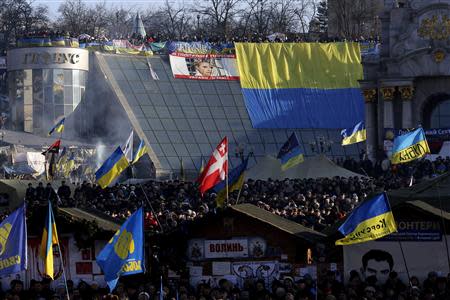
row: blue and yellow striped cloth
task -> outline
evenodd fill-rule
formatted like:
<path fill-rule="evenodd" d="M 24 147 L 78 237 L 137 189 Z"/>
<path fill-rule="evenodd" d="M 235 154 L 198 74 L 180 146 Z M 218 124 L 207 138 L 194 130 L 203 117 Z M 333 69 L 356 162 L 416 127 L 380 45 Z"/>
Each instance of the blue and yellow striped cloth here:
<path fill-rule="evenodd" d="M 48 133 L 49 136 L 54 132 L 62 133 L 64 130 L 65 117 L 64 117 L 52 127 Z"/>
<path fill-rule="evenodd" d="M 344 129 L 341 131 L 342 141 L 342 145 L 348 145 L 361 142 L 366 140 L 366 129 L 364 123 L 365 122 L 359 122 L 357 125 L 352 128 L 348 129 Z"/>
<path fill-rule="evenodd" d="M 363 78 L 359 43 L 235 43 L 241 85 L 248 113 L 255 128 L 349 128 L 364 118 L 364 103 L 358 81 Z"/>
<path fill-rule="evenodd" d="M 40 255 L 44 262 L 43 274 L 49 276 L 52 280 L 54 277 L 54 264 L 53 249 L 53 245 L 58 245 L 59 243 L 57 231 L 54 217 L 51 204 L 49 200 L 48 205 L 48 211 L 41 241 L 40 250 Z"/>
<path fill-rule="evenodd" d="M 106 188 L 109 184 L 115 180 L 129 165 L 129 163 L 127 159 L 119 146 L 95 173 L 97 183 L 101 186 L 102 189 Z"/>
<path fill-rule="evenodd" d="M 338 231 L 342 233 L 345 237 L 336 241 L 335 245 L 347 245 L 364 242 L 377 239 L 397 231 L 396 225 L 386 194 L 383 193 L 370 200 L 364 202 L 352 212 L 343 224 L 339 227 Z"/>
<path fill-rule="evenodd" d="M 425 155 L 430 153 L 430 151 L 423 128 L 419 128 L 413 131 L 397 137 L 394 140 L 394 145 L 392 151 L 391 163 L 395 164 L 406 163 L 425 156 Z"/>
<path fill-rule="evenodd" d="M 247 168 L 249 156 L 239 165 L 233 169 L 229 172 L 228 185 L 229 185 L 228 192 L 230 193 L 237 190 L 241 189 L 244 183 L 245 179 L 245 172 Z M 213 187 L 213 191 L 217 193 L 216 200 L 216 207 L 223 207 L 226 199 L 226 180 L 223 180 Z"/>

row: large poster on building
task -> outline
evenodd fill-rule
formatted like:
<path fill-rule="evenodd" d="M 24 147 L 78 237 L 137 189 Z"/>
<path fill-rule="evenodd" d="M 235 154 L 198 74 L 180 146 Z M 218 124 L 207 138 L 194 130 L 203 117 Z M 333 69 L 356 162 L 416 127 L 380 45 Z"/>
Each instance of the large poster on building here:
<path fill-rule="evenodd" d="M 415 241 L 401 242 L 405 257 L 405 260 L 403 259 L 399 241 L 373 241 L 365 243 L 356 244 L 343 247 L 344 259 L 344 268 L 345 280 L 348 281 L 350 272 L 354 270 L 364 278 L 371 276 L 376 276 L 378 284 L 384 284 L 388 277 L 390 272 L 395 271 L 404 282 L 407 282 L 407 275 L 405 261 L 411 276 L 416 276 L 422 280 L 426 278 L 427 274 L 431 271 L 437 272 L 444 276 L 449 273 L 447 250 L 445 243 L 445 238 L 440 241 L 427 242 L 421 241 Z"/>
<path fill-rule="evenodd" d="M 236 64 L 236 56 L 232 54 L 193 54 L 177 52 L 170 54 L 170 62 L 173 75 L 176 78 L 203 80 L 239 80 L 239 76 Z"/>

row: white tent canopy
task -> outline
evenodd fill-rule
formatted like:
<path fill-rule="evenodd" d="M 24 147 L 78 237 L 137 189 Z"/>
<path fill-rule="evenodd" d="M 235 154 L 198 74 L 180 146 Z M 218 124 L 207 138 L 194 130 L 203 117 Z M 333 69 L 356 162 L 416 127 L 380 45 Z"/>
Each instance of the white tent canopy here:
<path fill-rule="evenodd" d="M 312 157 L 306 157 L 304 162 L 293 167 L 285 171 L 282 171 L 281 166 L 281 162 L 273 156 L 267 156 L 261 160 L 247 172 L 247 178 L 256 180 L 258 179 L 263 180 L 267 180 L 268 178 L 281 180 L 287 178 L 301 178 L 299 179 L 310 178 L 314 179 L 316 178 L 333 177 L 338 176 L 347 178 L 356 176 L 361 177 L 366 177 L 362 175 L 348 170 L 337 165 L 324 155 L 320 155 Z"/>

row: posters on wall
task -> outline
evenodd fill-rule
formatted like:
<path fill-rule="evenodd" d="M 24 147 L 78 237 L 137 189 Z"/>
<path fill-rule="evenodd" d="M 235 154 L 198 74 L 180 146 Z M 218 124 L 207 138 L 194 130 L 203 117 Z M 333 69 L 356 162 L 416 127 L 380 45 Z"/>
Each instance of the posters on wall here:
<path fill-rule="evenodd" d="M 187 257 L 192 261 L 199 261 L 204 259 L 227 258 L 248 258 L 246 257 L 260 258 L 265 256 L 267 246 L 266 241 L 262 238 L 258 237 L 240 238 L 237 237 L 229 240 L 214 240 L 194 239 L 188 240 Z"/>
<path fill-rule="evenodd" d="M 174 78 L 202 80 L 239 80 L 239 76 L 236 64 L 236 55 L 220 54 L 193 54 L 176 52 L 171 54 L 170 55 L 170 62 L 172 71 Z"/>
<path fill-rule="evenodd" d="M 350 271 L 355 270 L 364 278 L 371 276 L 375 276 L 378 282 L 383 283 L 387 280 L 390 272 L 394 271 L 398 273 L 399 277 L 403 282 L 407 282 L 407 274 L 404 260 L 403 260 L 399 241 L 371 241 L 371 242 L 356 244 L 343 247 L 344 259 L 344 278 L 348 282 Z M 449 273 L 445 242 L 445 238 L 440 241 L 432 241 L 428 242 L 420 241 L 403 241 L 402 244 L 407 265 L 411 276 L 417 276 L 421 281 L 424 280 L 429 272 L 434 271 L 443 276 Z"/>

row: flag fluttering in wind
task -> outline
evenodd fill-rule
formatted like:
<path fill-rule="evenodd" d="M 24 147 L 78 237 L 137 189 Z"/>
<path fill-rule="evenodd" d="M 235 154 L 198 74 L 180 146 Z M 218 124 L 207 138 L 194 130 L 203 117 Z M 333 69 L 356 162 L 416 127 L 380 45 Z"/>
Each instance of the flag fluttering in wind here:
<path fill-rule="evenodd" d="M 336 245 L 349 245 L 374 240 L 390 234 L 397 231 L 396 223 L 388 201 L 387 195 L 383 193 L 371 199 L 364 202 L 353 211 L 338 229 L 345 237 L 336 241 Z"/>
<path fill-rule="evenodd" d="M 95 175 L 97 183 L 101 186 L 102 189 L 106 188 L 109 184 L 115 180 L 129 165 L 128 161 L 120 147 L 118 147 L 111 155 L 96 172 Z"/>
<path fill-rule="evenodd" d="M 228 183 L 229 187 L 228 186 L 229 193 L 241 189 L 244 183 L 245 179 L 245 172 L 247 168 L 249 156 L 243 162 L 234 169 L 230 170 L 229 175 Z M 213 190 L 217 193 L 216 200 L 216 207 L 223 207 L 226 199 L 226 181 L 224 180 L 214 186 Z"/>
<path fill-rule="evenodd" d="M 141 207 L 129 217 L 101 251 L 98 255 L 96 261 L 97 263 L 104 273 L 105 279 L 111 291 L 114 289 L 120 276 L 135 274 L 144 272 L 144 251 L 143 228 L 143 209 Z"/>
<path fill-rule="evenodd" d="M 213 187 L 218 183 L 226 178 L 228 170 L 228 141 L 226 136 L 219 144 L 214 151 L 203 171 L 197 180 L 201 194 L 203 194 L 208 190 Z"/>
<path fill-rule="evenodd" d="M 131 162 L 133 161 L 133 137 L 134 135 L 132 130 L 124 145 L 121 147 L 124 154 L 128 161 Z"/>
<path fill-rule="evenodd" d="M 361 121 L 352 128 L 348 129 L 344 129 L 341 131 L 342 141 L 342 145 L 349 145 L 365 141 L 366 139 L 366 129 L 364 124 L 365 123 Z"/>
<path fill-rule="evenodd" d="M 292 133 L 290 137 L 282 147 L 279 152 L 277 157 L 281 162 L 282 166 L 282 170 L 284 171 L 304 161 L 303 153 L 301 149 L 300 144 L 295 133 Z"/>
<path fill-rule="evenodd" d="M 5 276 L 22 271 L 27 269 L 27 231 L 25 214 L 25 203 L 13 212 L 4 220 L 0 224 L 0 261 L 2 262 L 0 265 L 0 276 Z"/>
<path fill-rule="evenodd" d="M 64 117 L 52 127 L 48 133 L 49 136 L 54 132 L 62 133 L 64 131 L 64 127 L 65 117 Z"/>
<path fill-rule="evenodd" d="M 393 147 L 392 152 L 391 162 L 394 164 L 406 163 L 425 156 L 430 153 L 430 151 L 423 128 L 419 128 L 415 130 L 402 135 L 395 138 Z"/>
<path fill-rule="evenodd" d="M 141 139 L 141 140 L 137 149 L 133 157 L 132 164 L 135 164 L 142 156 L 148 152 L 148 149 L 146 145 L 145 144 L 144 140 Z"/>

